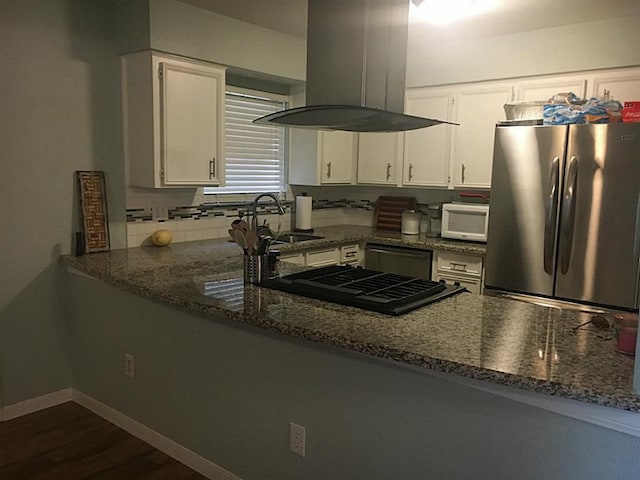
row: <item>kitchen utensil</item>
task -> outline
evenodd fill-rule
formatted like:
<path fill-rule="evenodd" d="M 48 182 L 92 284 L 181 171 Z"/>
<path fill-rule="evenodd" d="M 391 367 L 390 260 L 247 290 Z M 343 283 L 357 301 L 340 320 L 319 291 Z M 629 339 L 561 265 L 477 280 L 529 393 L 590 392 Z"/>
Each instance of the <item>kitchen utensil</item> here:
<path fill-rule="evenodd" d="M 582 327 L 590 324 L 594 325 L 597 329 L 609 329 L 612 325 L 612 321 L 603 315 L 593 315 L 588 321 L 581 324 L 573 328 L 574 332 Z"/>
<path fill-rule="evenodd" d="M 249 230 L 245 232 L 246 248 L 248 249 L 249 253 L 250 254 L 254 254 L 255 252 L 257 240 L 257 236 L 255 231 L 253 230 Z"/>
<path fill-rule="evenodd" d="M 236 231 L 232 228 L 231 227 L 228 231 L 230 238 L 235 241 L 234 233 L 232 232 Z"/>
<path fill-rule="evenodd" d="M 259 240 L 258 242 L 257 251 L 256 250 L 257 255 L 264 255 L 267 251 L 272 239 L 271 236 L 262 236 Z"/>
<path fill-rule="evenodd" d="M 247 243 L 246 239 L 245 234 L 243 231 L 239 230 L 233 230 L 233 237 L 237 244 L 247 253 Z"/>
<path fill-rule="evenodd" d="M 231 227 L 236 230 L 239 230 L 245 232 L 249 229 L 247 224 L 244 220 L 240 219 L 237 219 L 232 222 Z"/>

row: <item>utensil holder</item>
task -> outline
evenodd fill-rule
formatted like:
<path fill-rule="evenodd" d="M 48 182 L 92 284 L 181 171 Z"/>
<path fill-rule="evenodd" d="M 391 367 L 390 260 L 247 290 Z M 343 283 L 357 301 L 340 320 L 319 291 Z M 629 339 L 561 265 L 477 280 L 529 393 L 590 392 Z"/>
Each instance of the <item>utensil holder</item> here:
<path fill-rule="evenodd" d="M 267 255 L 244 255 L 244 283 L 259 284 L 264 280 L 268 278 L 268 259 Z"/>

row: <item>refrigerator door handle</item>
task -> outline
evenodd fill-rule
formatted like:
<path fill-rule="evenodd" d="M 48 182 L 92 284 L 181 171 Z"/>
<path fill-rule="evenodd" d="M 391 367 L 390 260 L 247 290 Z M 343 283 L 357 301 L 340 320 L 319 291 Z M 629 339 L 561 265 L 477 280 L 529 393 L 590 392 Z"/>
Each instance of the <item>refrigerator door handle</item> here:
<path fill-rule="evenodd" d="M 636 203 L 636 219 L 635 226 L 634 247 L 634 259 L 637 266 L 640 262 L 640 193 Z"/>
<path fill-rule="evenodd" d="M 565 179 L 565 192 L 563 196 L 561 215 L 560 257 L 561 273 L 565 274 L 568 272 L 572 250 L 574 224 L 576 205 L 575 199 L 577 179 L 577 158 L 573 155 L 570 160 Z"/>
<path fill-rule="evenodd" d="M 555 249 L 555 235 L 557 223 L 558 208 L 559 204 L 558 198 L 559 194 L 559 187 L 560 161 L 559 157 L 555 157 L 552 162 L 549 180 L 549 193 L 546 204 L 545 211 L 544 249 L 544 270 L 549 275 L 553 274 L 553 264 Z"/>

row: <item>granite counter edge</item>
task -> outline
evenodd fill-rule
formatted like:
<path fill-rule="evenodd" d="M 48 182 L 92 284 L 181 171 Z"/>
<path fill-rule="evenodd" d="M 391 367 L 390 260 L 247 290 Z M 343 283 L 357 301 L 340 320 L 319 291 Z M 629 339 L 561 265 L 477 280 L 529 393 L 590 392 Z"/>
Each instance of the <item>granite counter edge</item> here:
<path fill-rule="evenodd" d="M 425 371 L 433 371 L 472 379 L 533 392 L 634 412 L 640 412 L 640 397 L 631 393 L 591 389 L 555 382 L 537 379 L 431 357 L 380 345 L 376 345 L 337 335 L 332 335 L 305 328 L 296 327 L 271 320 L 261 315 L 256 316 L 198 302 L 187 301 L 179 295 L 161 294 L 124 280 L 119 280 L 109 275 L 87 272 L 71 258 L 60 257 L 66 266 L 112 286 L 160 303 L 178 308 L 187 312 L 204 314 L 216 320 L 230 321 L 275 331 L 288 337 L 304 340 L 375 358 L 394 362 L 400 365 L 405 365 Z"/>

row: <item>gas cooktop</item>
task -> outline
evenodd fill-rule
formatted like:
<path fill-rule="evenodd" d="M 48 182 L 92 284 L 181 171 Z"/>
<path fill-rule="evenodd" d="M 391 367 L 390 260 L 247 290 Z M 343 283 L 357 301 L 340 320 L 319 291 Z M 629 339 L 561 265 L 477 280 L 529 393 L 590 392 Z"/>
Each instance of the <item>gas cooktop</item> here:
<path fill-rule="evenodd" d="M 395 274 L 375 271 L 357 267 L 335 265 L 312 269 L 263 282 L 261 286 L 304 296 L 378 312 L 390 315 L 400 315 L 455 294 L 465 291 L 464 287 Z"/>

